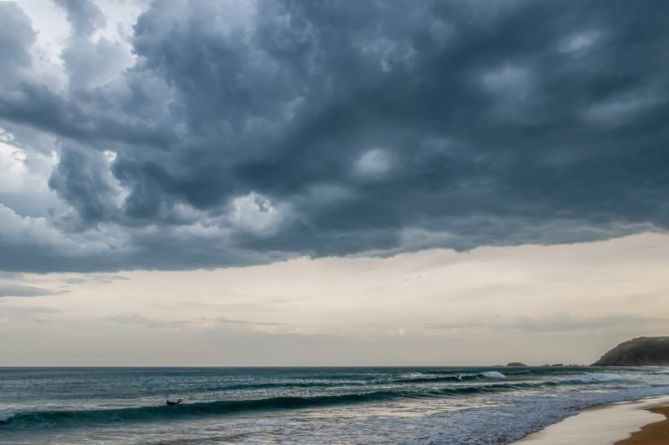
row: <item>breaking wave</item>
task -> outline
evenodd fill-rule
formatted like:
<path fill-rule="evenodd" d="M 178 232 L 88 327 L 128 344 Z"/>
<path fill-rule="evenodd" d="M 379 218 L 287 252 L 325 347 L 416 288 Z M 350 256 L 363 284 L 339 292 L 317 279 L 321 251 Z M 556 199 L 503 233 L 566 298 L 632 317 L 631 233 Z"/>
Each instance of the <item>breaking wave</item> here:
<path fill-rule="evenodd" d="M 586 373 L 567 380 L 557 381 L 512 381 L 501 383 L 466 385 L 453 385 L 440 388 L 432 388 L 409 390 L 401 389 L 327 395 L 298 397 L 274 397 L 259 399 L 225 400 L 189 403 L 176 406 L 157 405 L 107 409 L 29 411 L 16 413 L 12 415 L 0 417 L 0 430 L 5 429 L 43 427 L 72 427 L 82 424 L 112 423 L 117 422 L 162 420 L 166 418 L 172 418 L 225 415 L 249 411 L 270 410 L 285 410 L 349 404 L 355 404 L 407 398 L 427 398 L 489 393 L 527 389 L 550 386 L 601 383 L 617 380 L 618 375 L 601 373 Z M 489 372 L 481 374 L 488 374 L 487 378 L 504 378 L 503 374 L 497 372 L 500 376 L 491 377 Z"/>

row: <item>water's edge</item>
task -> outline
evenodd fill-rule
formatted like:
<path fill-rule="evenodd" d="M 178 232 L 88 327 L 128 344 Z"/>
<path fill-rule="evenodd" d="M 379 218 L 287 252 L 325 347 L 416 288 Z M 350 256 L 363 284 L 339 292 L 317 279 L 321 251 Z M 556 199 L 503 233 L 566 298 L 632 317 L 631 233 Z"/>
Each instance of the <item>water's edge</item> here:
<path fill-rule="evenodd" d="M 575 413 L 571 416 L 528 435 L 522 439 L 513 443 L 513 445 L 551 445 L 568 442 L 572 445 L 611 445 L 626 438 L 646 425 L 664 419 L 664 416 L 647 411 L 648 408 L 669 405 L 669 396 L 662 396 L 658 397 L 652 397 L 631 401 L 592 406 Z"/>

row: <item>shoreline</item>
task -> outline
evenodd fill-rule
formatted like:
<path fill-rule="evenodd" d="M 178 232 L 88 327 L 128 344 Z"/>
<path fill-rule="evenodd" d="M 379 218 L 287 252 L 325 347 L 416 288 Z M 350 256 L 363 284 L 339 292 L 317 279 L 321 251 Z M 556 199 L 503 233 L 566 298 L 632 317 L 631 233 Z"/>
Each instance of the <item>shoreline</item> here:
<path fill-rule="evenodd" d="M 662 445 L 666 444 L 669 437 L 669 406 L 662 406 L 664 407 L 647 408 L 647 411 L 664 416 L 664 419 L 657 422 L 650 423 L 644 426 L 638 431 L 634 432 L 631 436 L 616 443 L 615 445 Z"/>
<path fill-rule="evenodd" d="M 535 433 L 513 443 L 513 445 L 653 445 L 667 442 L 666 438 L 669 431 L 669 395 L 638 400 L 591 407 Z M 655 442 L 649 441 L 648 437 L 654 437 L 665 432 L 664 442 Z M 644 432 L 643 438 L 639 433 Z"/>

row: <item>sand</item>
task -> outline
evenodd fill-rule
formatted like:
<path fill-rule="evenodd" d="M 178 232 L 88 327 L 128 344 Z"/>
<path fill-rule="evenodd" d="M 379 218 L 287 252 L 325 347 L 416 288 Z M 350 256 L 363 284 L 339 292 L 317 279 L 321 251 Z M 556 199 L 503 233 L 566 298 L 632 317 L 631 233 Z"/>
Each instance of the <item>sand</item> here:
<path fill-rule="evenodd" d="M 614 404 L 585 410 L 577 415 L 566 419 L 515 443 L 519 445 L 660 445 L 669 445 L 669 435 L 664 436 L 653 427 L 651 434 L 655 437 L 664 437 L 658 442 L 647 441 L 631 442 L 626 442 L 633 439 L 635 431 L 640 433 L 645 429 L 650 430 L 652 425 L 664 424 L 665 416 L 658 412 L 660 406 L 669 406 L 669 397 L 662 397 L 630 402 Z M 667 429 L 662 431 L 669 431 L 669 423 Z"/>
<path fill-rule="evenodd" d="M 629 438 L 616 442 L 616 445 L 665 445 L 669 444 L 669 406 L 652 408 L 647 411 L 665 416 L 665 418 L 658 422 L 648 424 L 638 431 L 632 434 Z"/>

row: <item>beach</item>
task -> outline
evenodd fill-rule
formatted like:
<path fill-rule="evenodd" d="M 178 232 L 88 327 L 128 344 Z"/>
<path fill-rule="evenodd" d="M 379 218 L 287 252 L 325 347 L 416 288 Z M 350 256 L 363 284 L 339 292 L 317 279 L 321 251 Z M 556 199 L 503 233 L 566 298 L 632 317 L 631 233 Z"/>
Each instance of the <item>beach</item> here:
<path fill-rule="evenodd" d="M 516 445 L 665 445 L 669 443 L 669 421 L 666 417 L 669 413 L 669 397 L 664 396 L 635 401 L 618 403 L 587 409 L 574 416 L 552 425 L 517 442 Z"/>
<path fill-rule="evenodd" d="M 645 425 L 642 429 L 634 433 L 628 438 L 617 442 L 616 445 L 663 445 L 669 443 L 669 406 L 660 406 L 662 407 L 651 408 L 647 410 L 653 413 L 663 415 L 665 419 Z"/>

